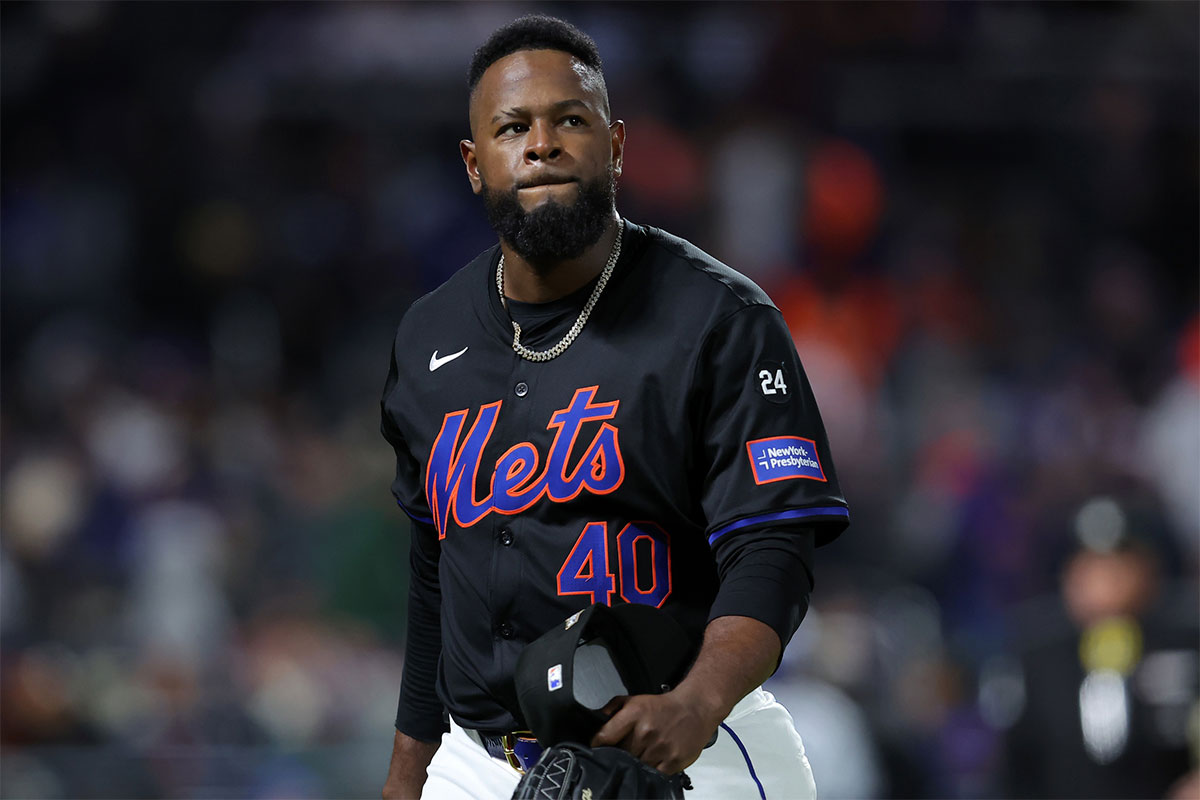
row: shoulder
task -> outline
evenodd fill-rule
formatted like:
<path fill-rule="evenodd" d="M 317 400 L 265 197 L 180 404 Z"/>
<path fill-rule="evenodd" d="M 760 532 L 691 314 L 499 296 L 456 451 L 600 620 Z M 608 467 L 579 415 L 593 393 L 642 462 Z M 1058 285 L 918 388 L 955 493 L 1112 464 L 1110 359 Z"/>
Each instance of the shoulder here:
<path fill-rule="evenodd" d="M 424 295 L 413 302 L 403 316 L 398 327 L 397 336 L 407 329 L 426 329 L 432 323 L 440 324 L 446 320 L 460 315 L 464 306 L 471 301 L 485 272 L 489 271 L 497 256 L 498 244 L 485 250 L 456 272 L 438 288 Z"/>
<path fill-rule="evenodd" d="M 750 306 L 775 307 L 768 295 L 754 281 L 687 240 L 651 226 L 643 226 L 647 237 L 646 254 L 654 268 L 662 271 L 672 287 L 693 295 L 699 295 L 731 312 Z"/>

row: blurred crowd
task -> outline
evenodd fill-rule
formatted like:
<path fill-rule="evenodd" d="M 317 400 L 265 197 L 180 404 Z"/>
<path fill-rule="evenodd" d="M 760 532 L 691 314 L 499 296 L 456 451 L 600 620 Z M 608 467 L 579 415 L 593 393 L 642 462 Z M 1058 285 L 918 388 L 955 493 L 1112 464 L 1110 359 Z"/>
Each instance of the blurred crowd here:
<path fill-rule="evenodd" d="M 824 797 L 1197 797 L 1200 531 L 1200 77 L 1200 7 L 1195 4 L 599 4 L 538 5 L 587 29 L 601 46 L 614 110 L 629 126 L 620 212 L 686 237 L 761 283 L 784 312 L 819 400 L 854 523 L 836 544 L 819 551 L 813 607 L 768 686 L 792 709 Z M 495 240 L 463 175 L 456 142 L 466 136 L 465 69 L 472 51 L 496 26 L 533 7 L 514 4 L 136 4 L 43 2 L 0 5 L 3 128 L 0 200 L 0 797 L 376 797 L 385 772 L 403 657 L 408 526 L 388 492 L 393 456 L 378 432 L 378 402 L 394 326 L 407 306 Z"/>

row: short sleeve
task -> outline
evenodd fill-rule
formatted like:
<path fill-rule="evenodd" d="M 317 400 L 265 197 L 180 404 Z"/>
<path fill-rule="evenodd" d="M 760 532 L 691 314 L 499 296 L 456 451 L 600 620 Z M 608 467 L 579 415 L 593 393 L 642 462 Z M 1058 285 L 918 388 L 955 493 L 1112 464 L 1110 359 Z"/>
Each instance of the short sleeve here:
<path fill-rule="evenodd" d="M 778 310 L 768 305 L 748 305 L 727 317 L 711 329 L 700 352 L 693 379 L 695 447 L 703 465 L 700 495 L 710 544 L 727 535 L 763 527 L 799 525 L 814 529 L 818 546 L 834 540 L 849 524 L 849 511 L 841 491 L 818 407 L 790 334 Z"/>
<path fill-rule="evenodd" d="M 394 450 L 396 459 L 395 477 L 391 487 L 392 493 L 403 511 L 416 522 L 432 526 L 433 521 L 424 492 L 419 461 L 412 454 L 404 436 L 397 415 L 396 392 L 403 390 L 396 354 L 399 340 L 398 334 L 392 349 L 390 365 L 381 400 L 381 433 Z"/>

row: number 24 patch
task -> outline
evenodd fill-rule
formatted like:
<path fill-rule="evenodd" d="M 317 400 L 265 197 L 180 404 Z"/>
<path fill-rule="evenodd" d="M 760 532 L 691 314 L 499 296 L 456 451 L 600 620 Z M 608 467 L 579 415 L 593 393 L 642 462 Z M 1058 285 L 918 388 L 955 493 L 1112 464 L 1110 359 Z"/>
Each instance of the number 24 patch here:
<path fill-rule="evenodd" d="M 778 361 L 765 361 L 759 361 L 755 368 L 753 378 L 759 393 L 768 401 L 777 404 L 786 404 L 790 398 L 792 389 L 789 383 L 784 364 Z"/>

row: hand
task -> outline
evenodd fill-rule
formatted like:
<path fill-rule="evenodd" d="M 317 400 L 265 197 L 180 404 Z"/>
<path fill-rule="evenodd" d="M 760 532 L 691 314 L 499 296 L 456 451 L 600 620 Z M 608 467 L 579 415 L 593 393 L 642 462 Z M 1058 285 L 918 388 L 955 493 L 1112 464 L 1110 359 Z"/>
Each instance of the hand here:
<path fill-rule="evenodd" d="M 668 775 L 678 773 L 695 762 L 723 717 L 711 718 L 713 713 L 677 690 L 660 695 L 623 696 L 615 698 L 604 710 L 613 716 L 592 739 L 591 746 L 617 746 L 627 751 L 645 763 Z"/>

